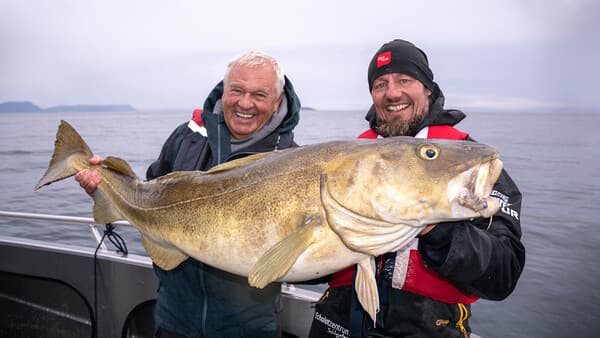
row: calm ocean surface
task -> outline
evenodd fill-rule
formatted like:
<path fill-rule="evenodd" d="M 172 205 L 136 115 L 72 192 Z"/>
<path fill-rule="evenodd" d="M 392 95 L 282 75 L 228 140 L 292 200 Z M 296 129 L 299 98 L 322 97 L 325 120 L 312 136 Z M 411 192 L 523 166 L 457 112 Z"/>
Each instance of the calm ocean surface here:
<path fill-rule="evenodd" d="M 527 255 L 526 267 L 516 291 L 503 302 L 478 301 L 473 307 L 472 329 L 484 338 L 499 337 L 596 337 L 600 331 L 600 211 L 598 204 L 600 200 L 600 114 L 484 113 L 472 113 L 458 126 L 480 142 L 497 146 L 506 168 L 523 193 L 522 226 Z M 56 129 L 61 119 L 67 120 L 79 131 L 95 153 L 122 157 L 128 161 L 139 176 L 144 177 L 146 168 L 158 154 L 163 141 L 176 126 L 189 118 L 190 112 L 184 111 L 165 112 L 103 113 L 0 113 L 0 210 L 91 217 L 91 200 L 71 178 L 33 193 L 33 188 L 46 169 L 53 147 Z M 300 124 L 296 131 L 296 142 L 303 144 L 354 138 L 367 127 L 363 112 L 321 111 L 303 111 Z M 96 246 L 86 226 L 59 225 L 0 219 L 0 234 L 68 244 Z M 143 254 L 136 230 L 118 229 L 119 233 L 126 239 L 131 252 Z"/>

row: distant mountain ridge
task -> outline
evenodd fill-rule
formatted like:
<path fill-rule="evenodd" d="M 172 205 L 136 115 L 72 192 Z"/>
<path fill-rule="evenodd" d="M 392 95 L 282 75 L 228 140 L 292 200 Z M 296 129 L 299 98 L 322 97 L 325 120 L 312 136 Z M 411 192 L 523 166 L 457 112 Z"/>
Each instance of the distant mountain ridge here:
<path fill-rule="evenodd" d="M 46 108 L 42 108 L 29 101 L 10 101 L 6 102 L 0 103 L 0 113 L 5 112 L 100 112 L 123 111 L 137 111 L 133 106 L 125 104 L 110 104 L 88 105 L 64 105 L 54 106 Z"/>
<path fill-rule="evenodd" d="M 43 111 L 43 109 L 36 105 L 28 101 L 22 102 L 11 101 L 9 102 L 0 103 L 0 112 L 39 112 Z"/>

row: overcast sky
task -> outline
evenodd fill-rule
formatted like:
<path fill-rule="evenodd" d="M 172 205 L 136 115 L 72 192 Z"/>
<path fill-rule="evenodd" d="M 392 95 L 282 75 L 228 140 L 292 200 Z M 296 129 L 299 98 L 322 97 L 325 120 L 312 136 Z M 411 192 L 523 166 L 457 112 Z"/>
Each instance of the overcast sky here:
<path fill-rule="evenodd" d="M 260 50 L 277 57 L 297 90 L 303 105 L 323 109 L 367 109 L 370 101 L 366 79 L 366 71 L 370 58 L 382 44 L 395 38 L 411 40 L 428 54 L 436 80 L 446 95 L 447 107 L 475 110 L 521 111 L 584 110 L 600 111 L 600 66 L 600 0 L 463 0 L 293 1 L 204 1 L 50 0 L 46 1 L 0 0 L 0 101 L 31 101 L 42 107 L 63 104 L 130 104 L 139 109 L 186 108 L 201 107 L 207 94 L 222 77 L 227 62 L 234 56 L 248 50 Z"/>

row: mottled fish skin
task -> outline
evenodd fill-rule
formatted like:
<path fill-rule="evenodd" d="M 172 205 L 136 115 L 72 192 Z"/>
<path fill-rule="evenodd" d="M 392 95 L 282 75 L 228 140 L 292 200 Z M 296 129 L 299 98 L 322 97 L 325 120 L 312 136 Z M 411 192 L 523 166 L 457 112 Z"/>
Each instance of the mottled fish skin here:
<path fill-rule="evenodd" d="M 378 309 L 377 292 L 374 277 L 369 272 L 372 256 L 400 249 L 426 225 L 446 221 L 492 216 L 499 207 L 498 200 L 490 196 L 493 185 L 503 169 L 495 148 L 467 141 L 425 140 L 406 137 L 328 142 L 256 155 L 225 163 L 206 172 L 175 172 L 150 181 L 140 181 L 125 161 L 114 157 L 107 157 L 101 165 L 92 165 L 87 161 L 93 154 L 79 134 L 66 121 L 61 121 L 57 134 L 54 153 L 47 170 L 35 189 L 73 175 L 83 169 L 95 169 L 103 179 L 94 194 L 94 219 L 101 224 L 126 219 L 140 231 L 145 249 L 154 263 L 164 269 L 173 269 L 189 256 L 225 271 L 249 277 L 249 284 L 262 287 L 276 280 L 293 282 L 317 278 L 354 264 L 361 266 L 361 284 L 356 288 L 361 303 L 373 318 Z"/>

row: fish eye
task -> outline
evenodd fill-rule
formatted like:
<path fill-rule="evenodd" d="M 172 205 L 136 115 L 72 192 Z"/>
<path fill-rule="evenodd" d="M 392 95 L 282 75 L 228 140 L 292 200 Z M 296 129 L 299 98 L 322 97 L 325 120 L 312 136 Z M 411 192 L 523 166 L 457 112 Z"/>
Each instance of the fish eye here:
<path fill-rule="evenodd" d="M 423 159 L 428 160 L 435 160 L 439 155 L 439 149 L 436 147 L 432 145 L 425 145 L 420 148 L 420 155 Z"/>

